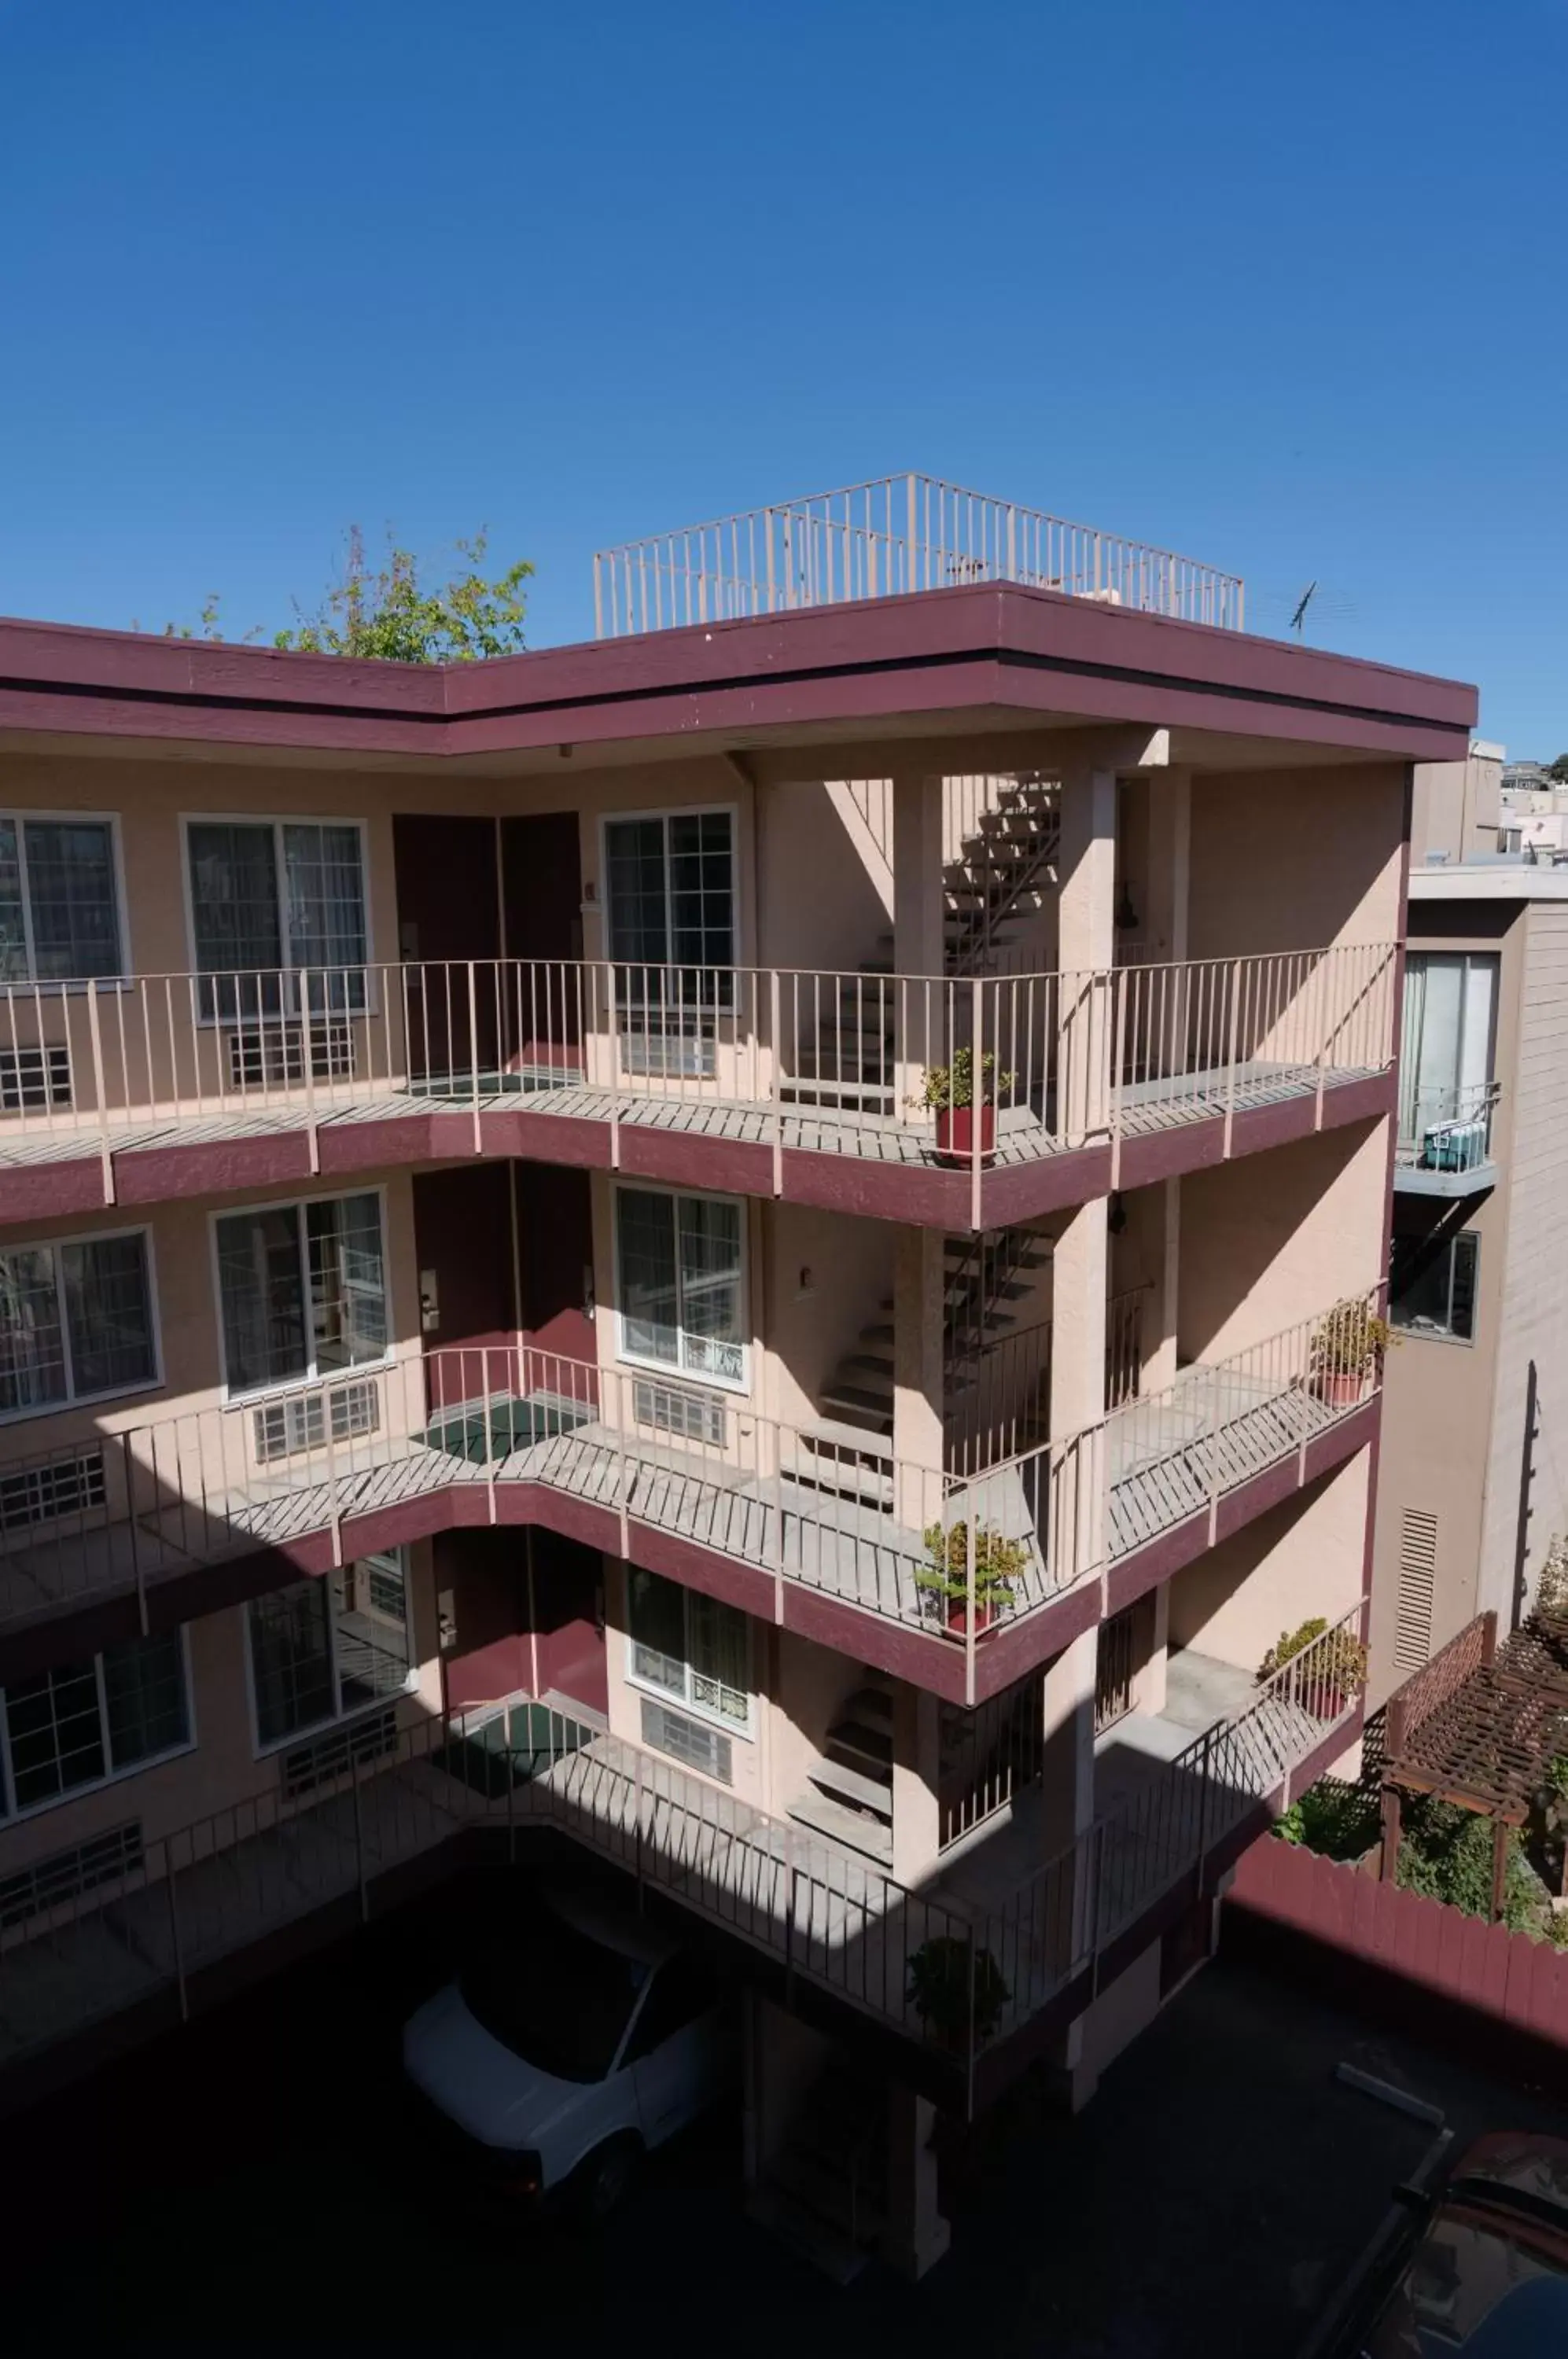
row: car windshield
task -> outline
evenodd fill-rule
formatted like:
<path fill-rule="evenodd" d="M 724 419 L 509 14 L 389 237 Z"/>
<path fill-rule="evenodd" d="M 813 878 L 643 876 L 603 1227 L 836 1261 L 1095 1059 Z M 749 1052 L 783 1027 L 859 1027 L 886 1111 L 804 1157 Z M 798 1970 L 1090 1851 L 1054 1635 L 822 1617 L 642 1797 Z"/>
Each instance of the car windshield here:
<path fill-rule="evenodd" d="M 460 1976 L 460 1990 L 470 2011 L 486 2030 L 521 2060 L 553 2077 L 585 2083 L 602 2080 L 608 2074 L 649 1966 L 597 1941 L 562 1919 L 551 1918 L 512 1943 L 498 1942 L 485 1949 Z"/>

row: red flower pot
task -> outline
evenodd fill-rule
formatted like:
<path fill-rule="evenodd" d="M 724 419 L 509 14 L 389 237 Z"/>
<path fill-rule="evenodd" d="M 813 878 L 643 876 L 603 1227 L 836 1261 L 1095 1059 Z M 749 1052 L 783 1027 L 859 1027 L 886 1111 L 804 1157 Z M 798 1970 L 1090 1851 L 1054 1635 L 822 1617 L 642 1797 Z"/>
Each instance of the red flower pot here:
<path fill-rule="evenodd" d="M 965 1600 L 948 1602 L 946 1616 L 946 1627 L 949 1635 L 960 1637 L 966 1636 L 970 1627 L 969 1607 Z M 990 1626 L 995 1617 L 995 1610 L 989 1603 L 981 1602 L 976 1604 L 973 1626 L 977 1636 Z"/>
<path fill-rule="evenodd" d="M 1328 1407 L 1341 1408 L 1356 1406 L 1363 1397 L 1367 1381 L 1364 1372 L 1320 1370 L 1312 1376 L 1312 1390 Z"/>
<path fill-rule="evenodd" d="M 949 1159 L 972 1161 L 975 1149 L 975 1109 L 971 1106 L 937 1108 L 936 1113 L 936 1153 Z M 982 1158 L 989 1158 L 995 1151 L 996 1107 L 990 1103 L 980 1107 L 979 1150 Z"/>

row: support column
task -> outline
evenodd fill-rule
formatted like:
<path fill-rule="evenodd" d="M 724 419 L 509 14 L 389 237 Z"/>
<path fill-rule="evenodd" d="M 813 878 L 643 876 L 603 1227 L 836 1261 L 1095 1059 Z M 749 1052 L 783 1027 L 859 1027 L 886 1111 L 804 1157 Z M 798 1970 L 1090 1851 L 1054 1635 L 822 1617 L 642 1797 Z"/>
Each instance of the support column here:
<path fill-rule="evenodd" d="M 913 1888 L 934 1872 L 941 1839 L 939 1796 L 941 1702 L 935 1694 L 900 1681 L 893 1690 L 892 1773 L 893 1822 L 893 1876 L 898 1883 Z"/>
<path fill-rule="evenodd" d="M 898 1230 L 895 1248 L 894 1311 L 894 1439 L 896 1516 L 903 1528 L 920 1531 L 941 1516 L 943 1456 L 944 1321 L 945 1266 L 943 1235 L 936 1230 L 904 1226 Z"/>
<path fill-rule="evenodd" d="M 944 905 L 942 848 L 943 779 L 916 774 L 896 777 L 893 786 L 894 970 L 897 1110 L 899 1118 L 927 1125 L 931 1116 L 909 1101 L 920 1097 L 927 1070 L 946 1061 L 945 993 L 939 980 L 944 973 Z"/>
<path fill-rule="evenodd" d="M 1173 768 L 1149 775 L 1149 908 L 1146 933 L 1151 963 L 1184 962 L 1188 957 L 1191 825 L 1191 775 L 1186 769 Z"/>
<path fill-rule="evenodd" d="M 937 2207 L 937 2158 L 931 2144 L 937 2114 L 931 2102 L 895 2083 L 888 2090 L 887 2221 L 882 2242 L 882 2255 L 888 2265 L 911 2279 L 919 2279 L 946 2254 L 951 2241 L 951 2227 Z"/>
<path fill-rule="evenodd" d="M 1181 1177 L 1172 1177 L 1162 1183 L 1162 1246 L 1160 1278 L 1150 1305 L 1154 1329 L 1152 1346 L 1147 1356 L 1144 1389 L 1150 1394 L 1164 1390 L 1175 1381 L 1178 1365 L 1181 1190 Z"/>
<path fill-rule="evenodd" d="M 1115 962 L 1115 897 L 1116 777 L 1115 769 L 1086 762 L 1068 766 L 1062 781 L 1058 909 L 1058 965 L 1064 981 L 1058 1018 L 1057 1120 L 1059 1130 L 1074 1141 L 1108 1127 L 1112 1044 L 1109 975 Z"/>
<path fill-rule="evenodd" d="M 1171 1583 L 1165 1581 L 1153 1592 L 1152 1602 L 1153 1623 L 1149 1655 L 1143 1673 L 1138 1709 L 1146 1715 L 1157 1715 L 1162 1712 L 1167 1700 Z"/>

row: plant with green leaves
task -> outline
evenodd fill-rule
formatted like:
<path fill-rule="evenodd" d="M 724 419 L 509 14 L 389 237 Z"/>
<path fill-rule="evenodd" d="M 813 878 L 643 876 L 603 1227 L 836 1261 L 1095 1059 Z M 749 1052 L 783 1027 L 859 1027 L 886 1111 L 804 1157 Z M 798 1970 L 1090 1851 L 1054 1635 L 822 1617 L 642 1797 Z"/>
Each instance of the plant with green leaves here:
<path fill-rule="evenodd" d="M 961 2049 L 985 2044 L 995 2033 L 1011 1994 L 989 1950 L 975 1949 L 971 1939 L 953 1936 L 932 1936 L 908 1961 L 908 1998 L 924 2025 L 945 2046 Z"/>
<path fill-rule="evenodd" d="M 950 1064 L 929 1069 L 919 1103 L 938 1111 L 967 1108 L 974 1103 L 975 1081 L 973 1050 L 967 1045 L 955 1050 Z M 1012 1071 L 997 1073 L 995 1053 L 984 1050 L 980 1061 L 980 1083 L 983 1102 L 998 1103 L 1010 1099 L 1017 1077 Z"/>
<path fill-rule="evenodd" d="M 1490 1919 L 1492 1911 L 1494 1822 L 1488 1816 L 1421 1796 L 1406 1806 L 1397 1867 L 1397 1881 L 1401 1887 L 1433 1898 L 1479 1919 Z M 1541 1935 L 1546 1931 L 1551 1907 L 1542 1882 L 1527 1860 L 1519 1829 L 1508 1830 L 1502 1917 L 1507 1930 Z"/>
<path fill-rule="evenodd" d="M 1273 1825 L 1276 1837 L 1333 1860 L 1356 1862 L 1377 1843 L 1381 1823 L 1377 1796 L 1358 1786 L 1325 1776 L 1299 1797 Z"/>
<path fill-rule="evenodd" d="M 1315 1616 L 1302 1622 L 1292 1631 L 1282 1633 L 1259 1665 L 1257 1677 L 1260 1684 L 1276 1676 L 1295 1661 L 1303 1683 L 1349 1695 L 1359 1691 L 1367 1675 L 1367 1648 L 1345 1628 L 1338 1625 L 1331 1631 L 1326 1617 Z"/>
<path fill-rule="evenodd" d="M 1359 1299 L 1345 1301 L 1335 1306 L 1318 1325 L 1311 1340 L 1310 1353 L 1312 1371 L 1319 1375 L 1368 1377 L 1379 1365 L 1393 1339 L 1389 1325 Z"/>
<path fill-rule="evenodd" d="M 1029 1563 L 1029 1550 L 1026 1540 L 1007 1538 L 995 1527 L 976 1523 L 974 1538 L 974 1581 L 971 1592 L 969 1525 L 963 1519 L 947 1527 L 938 1521 L 926 1528 L 923 1538 L 930 1562 L 914 1572 L 918 1589 L 952 1605 L 967 1605 L 972 1596 L 977 1613 L 993 1614 L 1012 1602 L 1014 1584 Z"/>
<path fill-rule="evenodd" d="M 343 572 L 313 614 L 299 609 L 296 625 L 275 633 L 272 645 L 281 650 L 375 661 L 428 664 L 466 663 L 524 650 L 525 585 L 535 569 L 525 560 L 490 579 L 485 562 L 488 536 L 483 531 L 454 545 L 459 564 L 443 586 L 428 586 L 421 575 L 420 560 L 388 536 L 386 560 L 378 568 L 368 562 L 363 533 L 356 525 L 348 531 Z M 223 642 L 219 597 L 213 592 L 202 604 L 199 627 L 167 625 L 164 636 Z M 260 636 L 255 629 L 244 636 L 245 643 Z"/>

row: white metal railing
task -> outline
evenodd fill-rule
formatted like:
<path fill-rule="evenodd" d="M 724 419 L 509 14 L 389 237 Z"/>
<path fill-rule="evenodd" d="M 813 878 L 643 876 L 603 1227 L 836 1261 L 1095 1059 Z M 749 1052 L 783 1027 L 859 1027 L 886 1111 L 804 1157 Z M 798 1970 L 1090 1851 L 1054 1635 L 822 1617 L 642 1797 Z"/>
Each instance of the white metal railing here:
<path fill-rule="evenodd" d="M 367 1365 L 255 1397 L 120 1425 L 110 1411 L 86 1441 L 0 1458 L 0 1626 L 58 1614 L 97 1595 L 136 1593 L 145 1628 L 150 1587 L 228 1557 L 329 1541 L 341 1557 L 345 1525 L 459 1486 L 483 1488 L 495 1523 L 503 1489 L 527 1484 L 561 1492 L 613 1517 L 617 1553 L 633 1557 L 636 1532 L 652 1528 L 749 1568 L 768 1582 L 779 1622 L 790 1588 L 812 1589 L 866 1614 L 937 1635 L 964 1648 L 966 1697 L 975 1700 L 976 1653 L 987 1632 L 1091 1575 L 1294 1453 L 1373 1395 L 1380 1368 L 1331 1369 L 1329 1337 L 1347 1332 L 1342 1305 L 1130 1403 L 1063 1440 L 1033 1442 L 1012 1456 L 947 1472 L 757 1414 L 747 1397 L 660 1368 L 605 1367 L 524 1346 L 461 1347 Z"/>
<path fill-rule="evenodd" d="M 124 1850 L 124 1860 L 75 1887 L 39 1886 L 0 1912 L 0 2067 L 163 1992 L 188 2016 L 193 1976 L 287 1923 L 346 1900 L 366 1916 L 380 1876 L 477 1827 L 507 1838 L 495 1856 L 509 1860 L 518 1827 L 550 1823 L 785 1965 L 787 1976 L 812 1984 L 909 2038 L 941 2049 L 969 2079 L 985 2046 L 1017 2030 L 1241 1826 L 1354 1712 L 1361 1675 L 1344 1647 L 1363 1626 L 1364 1603 L 1348 1613 L 1152 1779 L 982 1916 L 915 1893 L 873 1865 L 624 1740 L 608 1738 L 569 1713 L 527 1699 L 495 1713 L 439 1715 L 405 1723 L 387 1742 L 356 1746 L 351 1723 L 341 1756 L 303 1792 L 276 1787 Z M 1000 1765 L 953 1807 L 951 1840 L 979 1826 L 993 1784 L 1013 1791 L 1040 1767 L 1019 1730 L 1011 1739 L 992 1714 L 982 1731 L 1000 1739 Z M 920 2000 L 921 1971 L 942 1951 L 950 1968 L 946 2007 Z M 113 1908 L 115 1939 L 102 1940 L 103 1911 Z M 1019 1700 L 1039 1701 L 1037 1680 L 1012 1692 Z"/>
<path fill-rule="evenodd" d="M 1396 1160 L 1402 1167 L 1425 1172 L 1462 1175 L 1479 1169 L 1492 1160 L 1492 1125 L 1500 1093 L 1499 1084 L 1490 1082 L 1466 1087 L 1401 1088 Z"/>
<path fill-rule="evenodd" d="M 1230 629 L 1244 626 L 1242 581 L 1196 560 L 920 474 L 907 473 L 739 513 L 600 551 L 593 560 L 595 636 L 603 638 L 984 582 L 1011 582 Z"/>
<path fill-rule="evenodd" d="M 468 1114 L 477 1152 L 485 1110 L 528 1102 L 610 1125 L 615 1162 L 621 1125 L 676 1123 L 696 1104 L 717 1112 L 729 1136 L 884 1156 L 895 1132 L 901 1159 L 941 1159 L 979 1175 L 987 1165 L 1213 1115 L 1230 1125 L 1249 1107 L 1387 1069 L 1392 1056 L 1392 945 L 1358 945 L 1105 972 L 922 977 L 846 972 L 508 960 L 131 978 L 66 985 L 0 984 L 0 1154 L 26 1155 L 27 1141 L 74 1136 L 107 1160 L 136 1132 L 209 1124 L 308 1128 L 379 1103 Z"/>
<path fill-rule="evenodd" d="M 1255 1694 L 1205 1731 L 1158 1774 L 1138 1786 L 975 1927 L 975 1942 L 995 1962 L 1010 1995 L 999 2027 L 1004 2033 L 1029 2018 L 1171 1889 L 1201 1875 L 1205 1860 L 1271 1796 L 1288 1798 L 1292 1775 L 1340 1729 L 1347 1727 L 1362 1696 L 1365 1676 L 1359 1641 L 1367 1605 L 1365 1598 L 1345 1612 L 1279 1673 L 1258 1683 Z"/>

